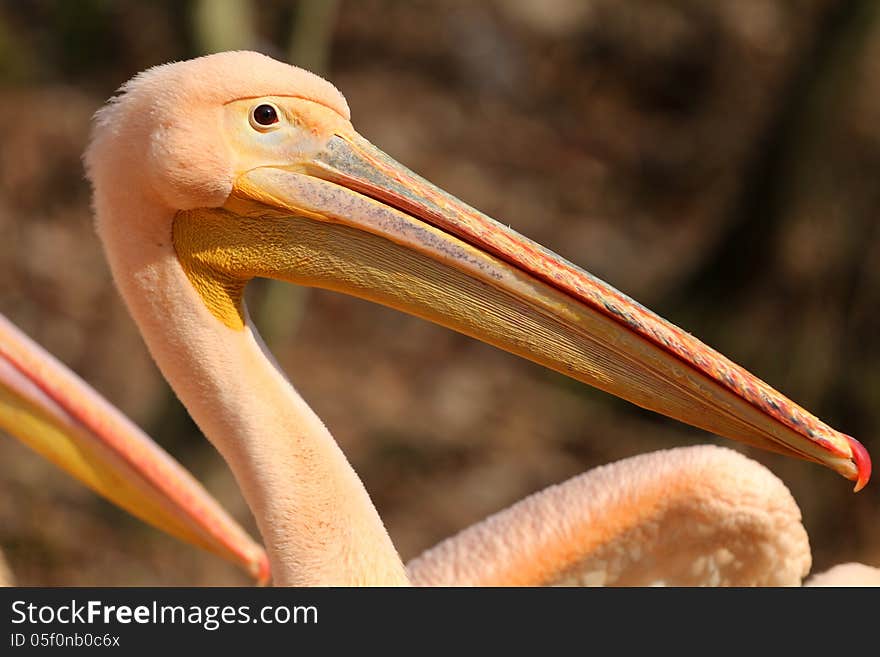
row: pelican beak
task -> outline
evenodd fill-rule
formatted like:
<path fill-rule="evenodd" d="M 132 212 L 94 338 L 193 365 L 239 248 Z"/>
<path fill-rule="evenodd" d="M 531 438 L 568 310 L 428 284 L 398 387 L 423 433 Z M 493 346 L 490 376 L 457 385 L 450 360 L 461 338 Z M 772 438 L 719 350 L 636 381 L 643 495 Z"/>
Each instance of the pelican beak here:
<path fill-rule="evenodd" d="M 186 470 L 136 426 L 61 363 L 23 334 L 4 317 L 0 315 L 0 429 L 12 435 L 104 497 L 146 522 L 182 540 L 212 552 L 239 565 L 262 584 L 268 580 L 268 562 L 264 552 Z"/>
<path fill-rule="evenodd" d="M 402 166 L 345 125 L 330 132 L 317 149 L 290 162 L 252 168 L 239 173 L 230 196 L 222 209 L 180 212 L 174 222 L 174 243 L 179 258 L 191 281 L 214 314 L 230 327 L 241 328 L 246 321 L 240 293 L 249 278 L 262 276 L 344 292 L 422 317 L 519 355 L 644 407 L 706 430 L 765 449 L 821 463 L 856 482 L 856 491 L 867 483 L 871 465 L 866 451 L 856 440 L 834 430 L 737 365 L 604 282 L 458 200 Z"/>

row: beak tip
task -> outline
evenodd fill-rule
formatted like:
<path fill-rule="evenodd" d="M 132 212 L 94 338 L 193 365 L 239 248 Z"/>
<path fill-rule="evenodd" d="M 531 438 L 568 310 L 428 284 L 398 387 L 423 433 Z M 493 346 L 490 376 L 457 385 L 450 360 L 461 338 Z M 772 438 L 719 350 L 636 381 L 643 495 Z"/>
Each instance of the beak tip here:
<path fill-rule="evenodd" d="M 864 446 L 857 440 L 847 435 L 845 435 L 850 445 L 852 453 L 852 457 L 857 469 L 857 477 L 854 492 L 858 492 L 866 486 L 870 478 L 872 470 L 872 466 L 870 456 Z"/>
<path fill-rule="evenodd" d="M 251 563 L 250 568 L 251 575 L 254 577 L 258 586 L 264 586 L 268 585 L 270 577 L 270 569 L 268 557 L 265 551 L 261 550 L 259 553 Z"/>

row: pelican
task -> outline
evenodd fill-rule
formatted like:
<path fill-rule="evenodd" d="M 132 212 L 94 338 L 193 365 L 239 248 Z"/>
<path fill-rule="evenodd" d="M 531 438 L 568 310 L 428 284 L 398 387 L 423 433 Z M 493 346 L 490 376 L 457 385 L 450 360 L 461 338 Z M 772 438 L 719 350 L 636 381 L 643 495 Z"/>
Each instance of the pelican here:
<path fill-rule="evenodd" d="M 229 464 L 257 521 L 276 583 L 284 585 L 408 585 L 409 576 L 364 487 L 328 431 L 281 371 L 252 325 L 242 296 L 247 282 L 256 277 L 268 277 L 353 295 L 415 315 L 484 341 L 657 412 L 747 444 L 823 464 L 864 488 L 870 475 L 870 460 L 860 442 L 831 428 L 751 374 L 602 281 L 418 177 L 355 132 L 345 98 L 329 83 L 303 70 L 253 52 L 231 52 L 156 67 L 136 76 L 98 113 L 85 161 L 92 186 L 96 225 L 117 286 L 155 361 L 199 426 Z"/>
<path fill-rule="evenodd" d="M 864 564 L 851 562 L 837 565 L 822 573 L 814 575 L 806 582 L 804 586 L 817 587 L 880 587 L 880 568 L 869 566 Z"/>
<path fill-rule="evenodd" d="M 234 562 L 259 581 L 268 580 L 268 563 L 265 553 L 184 468 L 130 421 L 76 375 L 0 315 L 0 429 L 16 437 L 39 454 L 65 470 L 93 490 L 137 517 L 171 535 Z M 11 574 L 0 554 L 0 582 L 11 583 Z"/>

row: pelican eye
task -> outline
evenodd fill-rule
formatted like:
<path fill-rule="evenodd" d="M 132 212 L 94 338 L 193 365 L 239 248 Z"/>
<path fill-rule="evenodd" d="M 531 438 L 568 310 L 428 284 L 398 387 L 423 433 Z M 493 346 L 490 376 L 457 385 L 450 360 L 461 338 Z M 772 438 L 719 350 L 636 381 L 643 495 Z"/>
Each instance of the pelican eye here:
<path fill-rule="evenodd" d="M 279 111 L 274 105 L 267 103 L 261 103 L 252 109 L 250 113 L 250 122 L 252 127 L 257 130 L 263 130 L 279 123 Z"/>

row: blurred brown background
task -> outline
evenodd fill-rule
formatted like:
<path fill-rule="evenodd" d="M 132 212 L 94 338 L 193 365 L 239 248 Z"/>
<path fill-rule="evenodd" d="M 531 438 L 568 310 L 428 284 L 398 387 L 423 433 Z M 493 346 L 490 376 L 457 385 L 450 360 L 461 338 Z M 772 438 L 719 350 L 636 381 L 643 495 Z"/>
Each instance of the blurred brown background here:
<path fill-rule="evenodd" d="M 0 3 L 0 310 L 117 404 L 189 468 L 252 531 L 252 522 L 230 475 L 159 376 L 111 283 L 92 225 L 81 163 L 92 113 L 130 76 L 149 66 L 217 50 L 250 47 L 322 72 L 344 91 L 360 133 L 437 184 L 600 276 L 708 342 L 880 456 L 880 11 L 875 0 L 496 0 L 299 2 L 41 0 Z M 404 558 L 525 495 L 602 463 L 665 447 L 717 440 L 441 328 L 351 298 L 259 282 L 249 293 L 252 311 L 285 369 L 335 435 L 361 475 Z M 178 544 L 111 507 L 7 437 L 0 437 L 0 543 L 22 585 L 241 584 L 247 580 L 219 560 Z M 784 479 L 802 507 L 818 570 L 849 559 L 880 566 L 880 483 L 854 497 L 847 482 L 817 466 L 746 450 Z"/>

